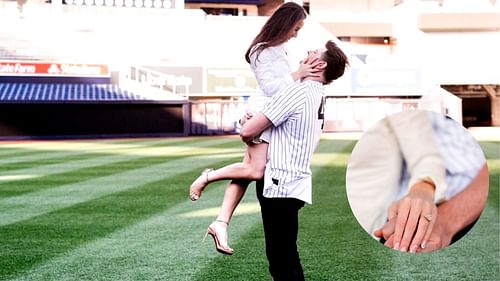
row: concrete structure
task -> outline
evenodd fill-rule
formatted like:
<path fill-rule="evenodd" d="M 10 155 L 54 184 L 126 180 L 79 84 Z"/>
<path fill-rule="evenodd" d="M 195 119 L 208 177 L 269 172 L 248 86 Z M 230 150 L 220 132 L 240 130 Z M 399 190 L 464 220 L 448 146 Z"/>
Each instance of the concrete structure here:
<path fill-rule="evenodd" d="M 414 69 L 422 74 L 420 86 L 413 88 L 421 94 L 435 93 L 436 86 L 440 86 L 462 99 L 462 110 L 464 125 L 471 126 L 500 125 L 500 118 L 498 114 L 498 87 L 500 83 L 500 9 L 497 1 L 482 0 L 472 1 L 465 0 L 425 1 L 410 0 L 402 1 L 378 0 L 358 0 L 346 1 L 309 0 L 309 7 L 311 16 L 333 34 L 348 43 L 351 52 L 369 63 L 358 64 L 361 68 L 376 69 L 372 74 L 386 73 L 378 78 L 385 80 L 402 78 L 397 73 L 407 73 L 408 69 Z M 392 87 L 385 82 L 390 87 L 386 90 L 379 88 L 378 96 L 385 96 L 389 92 L 401 90 L 398 86 Z M 361 94 L 356 91 L 358 79 L 353 75 L 353 96 Z M 372 95 L 377 95 L 373 83 L 370 90 Z M 444 114 L 450 109 L 445 107 Z"/>
<path fill-rule="evenodd" d="M 418 27 L 423 15 L 434 13 L 447 14 L 447 0 L 440 7 L 438 1 L 329 1 L 302 1 L 311 12 L 298 38 L 290 41 L 290 52 L 296 65 L 304 56 L 306 50 L 319 47 L 327 40 L 336 40 L 351 58 L 351 67 L 345 75 L 328 88 L 329 102 L 326 127 L 330 130 L 362 130 L 384 115 L 407 108 L 425 108 L 449 114 L 468 126 L 498 126 L 498 90 L 500 83 L 500 33 L 494 28 L 469 29 L 465 32 L 448 29 Z M 266 16 L 209 16 L 200 9 L 124 8 L 102 6 L 64 5 L 58 10 L 41 1 L 32 0 L 26 4 L 24 18 L 19 18 L 13 1 L 0 1 L 0 60 L 33 60 L 53 62 L 109 65 L 113 83 L 149 95 L 177 95 L 203 105 L 196 111 L 215 112 L 214 103 L 223 102 L 228 104 L 220 107 L 227 116 L 234 116 L 248 95 L 255 91 L 255 82 L 243 57 L 244 52 L 266 19 Z M 266 1 L 265 5 L 258 6 L 259 14 L 268 14 L 283 1 Z M 484 7 L 492 8 L 484 14 L 498 15 L 498 4 L 483 0 Z M 132 69 L 142 69 L 134 75 Z"/>

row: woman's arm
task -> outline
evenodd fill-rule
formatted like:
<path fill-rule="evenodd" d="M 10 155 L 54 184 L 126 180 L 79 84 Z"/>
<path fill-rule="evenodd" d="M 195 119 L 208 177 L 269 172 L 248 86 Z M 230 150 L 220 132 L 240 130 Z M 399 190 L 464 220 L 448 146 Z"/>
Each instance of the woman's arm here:
<path fill-rule="evenodd" d="M 402 251 L 415 251 L 428 240 L 437 216 L 437 209 L 435 203 L 443 201 L 446 188 L 446 169 L 445 164 L 434 139 L 431 120 L 426 111 L 418 110 L 413 110 L 398 114 L 388 116 L 389 123 L 396 137 L 410 176 L 407 195 L 389 208 L 388 218 L 396 217 L 396 222 L 394 234 L 394 249 Z"/>
<path fill-rule="evenodd" d="M 257 54 L 253 54 L 251 57 L 251 62 L 255 76 L 259 86 L 264 94 L 268 96 L 273 96 L 279 91 L 295 81 L 299 81 L 303 78 L 308 76 L 315 75 L 318 71 L 314 67 L 319 63 L 305 61 L 301 62 L 299 68 L 295 71 L 292 72 L 284 46 L 268 47 L 260 52 L 257 59 Z"/>
<path fill-rule="evenodd" d="M 271 121 L 263 114 L 259 112 L 254 115 L 249 119 L 244 122 L 240 131 L 240 136 L 243 142 L 249 143 L 258 135 L 263 131 L 272 125 Z"/>

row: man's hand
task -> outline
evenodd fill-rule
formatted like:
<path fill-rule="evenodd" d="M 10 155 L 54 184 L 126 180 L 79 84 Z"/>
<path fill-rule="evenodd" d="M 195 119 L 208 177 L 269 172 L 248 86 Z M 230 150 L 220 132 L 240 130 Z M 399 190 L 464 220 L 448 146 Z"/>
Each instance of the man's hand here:
<path fill-rule="evenodd" d="M 439 220 L 439 215 L 433 229 L 433 230 L 427 243 L 422 245 L 423 246 L 416 251 L 419 253 L 423 253 L 435 251 L 443 248 L 449 246 L 452 240 L 453 236 L 452 234 L 447 232 L 442 224 Z"/>

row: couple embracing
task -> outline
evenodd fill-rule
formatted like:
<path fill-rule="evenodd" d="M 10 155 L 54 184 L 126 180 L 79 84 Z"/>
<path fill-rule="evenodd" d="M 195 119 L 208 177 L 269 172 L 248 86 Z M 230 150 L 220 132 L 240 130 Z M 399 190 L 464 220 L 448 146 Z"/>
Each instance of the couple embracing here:
<path fill-rule="evenodd" d="M 221 253 L 231 255 L 234 250 L 228 246 L 227 228 L 234 211 L 244 194 L 249 183 L 253 180 L 257 180 L 257 195 L 261 208 L 266 248 L 266 255 L 269 262 L 269 270 L 274 280 L 305 280 L 297 249 L 298 223 L 298 212 L 307 203 L 312 204 L 312 185 L 310 165 L 313 154 L 320 139 L 324 121 L 324 87 L 343 75 L 348 62 L 346 55 L 334 42 L 328 41 L 320 49 L 309 51 L 297 70 L 292 72 L 286 48 L 286 42 L 296 36 L 303 25 L 307 14 L 303 8 L 295 3 L 289 2 L 280 6 L 266 22 L 247 50 L 245 57 L 256 77 L 260 90 L 259 94 L 251 98 L 249 102 L 251 108 L 240 121 L 242 125 L 240 133 L 241 139 L 248 145 L 243 162 L 231 164 L 216 170 L 207 169 L 191 184 L 190 197 L 194 202 L 199 199 L 204 189 L 209 183 L 222 180 L 231 180 L 226 190 L 217 219 L 208 227 L 207 232 L 214 239 L 216 248 Z"/>

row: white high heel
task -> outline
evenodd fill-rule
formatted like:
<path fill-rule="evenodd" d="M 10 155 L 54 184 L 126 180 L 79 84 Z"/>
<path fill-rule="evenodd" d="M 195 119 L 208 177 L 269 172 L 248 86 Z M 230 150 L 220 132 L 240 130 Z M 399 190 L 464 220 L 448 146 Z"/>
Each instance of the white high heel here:
<path fill-rule="evenodd" d="M 204 238 L 203 241 L 205 241 L 208 235 L 211 235 L 214 241 L 215 245 L 217 251 L 223 254 L 229 255 L 233 255 L 234 250 L 227 245 L 227 241 L 222 241 L 226 243 L 221 243 L 220 237 L 217 233 L 216 229 L 214 225 L 217 222 L 226 223 L 224 224 L 228 225 L 228 222 L 220 220 L 215 220 L 217 221 L 212 222 L 208 228 Z M 227 235 L 224 236 L 227 237 Z"/>

